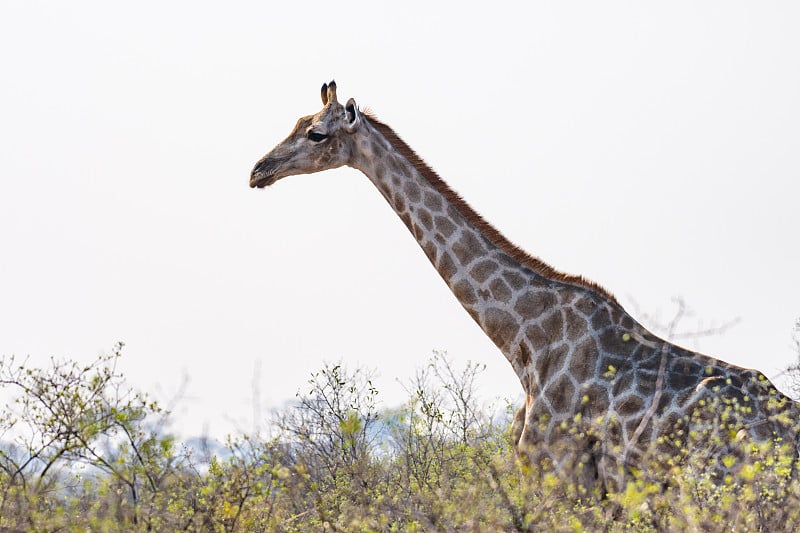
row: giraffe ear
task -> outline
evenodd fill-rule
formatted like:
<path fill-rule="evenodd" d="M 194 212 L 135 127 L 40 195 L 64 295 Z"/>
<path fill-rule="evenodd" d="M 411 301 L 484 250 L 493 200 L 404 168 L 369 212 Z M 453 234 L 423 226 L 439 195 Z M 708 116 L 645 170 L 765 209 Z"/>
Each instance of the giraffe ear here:
<path fill-rule="evenodd" d="M 344 129 L 349 133 L 353 133 L 359 126 L 361 122 L 361 113 L 358 108 L 354 99 L 350 97 L 345 106 L 345 118 Z"/>
<path fill-rule="evenodd" d="M 321 88 L 321 97 L 323 105 L 323 106 L 327 105 L 328 101 L 328 96 L 327 92 L 328 88 L 328 84 L 324 83 Z"/>
<path fill-rule="evenodd" d="M 324 106 L 330 102 L 337 103 L 336 90 L 336 84 L 333 80 L 327 84 L 323 84 L 321 91 L 321 97 L 323 105 Z"/>

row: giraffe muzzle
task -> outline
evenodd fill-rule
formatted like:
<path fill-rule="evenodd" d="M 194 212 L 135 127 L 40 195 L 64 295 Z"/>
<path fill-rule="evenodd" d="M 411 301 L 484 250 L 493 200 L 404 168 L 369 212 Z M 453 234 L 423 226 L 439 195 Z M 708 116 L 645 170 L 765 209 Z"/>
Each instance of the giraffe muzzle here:
<path fill-rule="evenodd" d="M 273 184 L 277 179 L 276 170 L 279 162 L 269 158 L 265 158 L 257 163 L 251 173 L 249 184 L 251 188 L 262 188 Z"/>
<path fill-rule="evenodd" d="M 249 184 L 251 188 L 263 188 L 267 186 L 272 185 L 276 180 L 273 175 L 266 175 L 253 173 L 250 178 Z"/>

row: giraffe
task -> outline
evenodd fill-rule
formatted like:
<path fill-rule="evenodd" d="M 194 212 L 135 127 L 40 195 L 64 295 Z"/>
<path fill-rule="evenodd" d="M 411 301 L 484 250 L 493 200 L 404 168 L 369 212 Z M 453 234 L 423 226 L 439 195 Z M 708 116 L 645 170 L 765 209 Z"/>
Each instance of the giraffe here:
<path fill-rule="evenodd" d="M 583 486 L 601 491 L 620 489 L 632 472 L 642 469 L 655 450 L 664 453 L 691 447 L 689 435 L 696 435 L 691 453 L 706 453 L 711 459 L 731 453 L 729 442 L 746 439 L 755 443 L 783 443 L 793 459 L 797 455 L 798 439 L 794 425 L 800 412 L 796 403 L 779 393 L 761 373 L 681 348 L 655 336 L 634 320 L 608 291 L 583 277 L 562 273 L 516 246 L 479 215 L 388 126 L 368 112 L 361 111 L 351 97 L 344 106 L 338 103 L 334 81 L 321 87 L 322 109 L 318 113 L 300 118 L 289 136 L 258 162 L 250 175 L 250 187 L 264 188 L 287 176 L 318 172 L 346 165 L 365 173 L 401 219 L 462 306 L 508 360 L 522 385 L 526 400 L 515 416 L 510 435 L 520 455 L 554 470 L 572 472 Z M 709 446 L 711 429 L 729 437 Z M 712 475 L 725 476 L 725 469 Z"/>

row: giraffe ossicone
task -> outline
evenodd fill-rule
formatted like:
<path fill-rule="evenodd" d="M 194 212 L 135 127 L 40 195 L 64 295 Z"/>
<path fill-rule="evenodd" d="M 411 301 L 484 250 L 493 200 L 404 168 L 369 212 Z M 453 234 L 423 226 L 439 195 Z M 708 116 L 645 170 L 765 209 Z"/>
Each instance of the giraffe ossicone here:
<path fill-rule="evenodd" d="M 516 246 L 482 218 L 431 169 L 394 131 L 375 117 L 360 110 L 352 98 L 340 105 L 334 81 L 321 87 L 322 111 L 300 118 L 290 135 L 256 164 L 250 177 L 250 187 L 266 187 L 287 176 L 323 171 L 347 165 L 364 173 L 396 212 L 463 307 L 506 357 L 519 379 L 527 398 L 512 425 L 512 439 L 524 456 L 563 471 L 574 467 L 585 485 L 619 489 L 628 475 L 657 453 L 707 454 L 721 477 L 732 468 L 713 459 L 732 452 L 733 444 L 723 439 L 732 433 L 759 443 L 781 443 L 794 458 L 798 455 L 798 404 L 779 393 L 761 373 L 678 347 L 652 334 L 632 318 L 608 291 L 580 276 L 564 274 Z M 704 448 L 711 431 L 723 436 L 722 447 Z M 698 432 L 701 437 L 691 444 L 688 436 Z"/>

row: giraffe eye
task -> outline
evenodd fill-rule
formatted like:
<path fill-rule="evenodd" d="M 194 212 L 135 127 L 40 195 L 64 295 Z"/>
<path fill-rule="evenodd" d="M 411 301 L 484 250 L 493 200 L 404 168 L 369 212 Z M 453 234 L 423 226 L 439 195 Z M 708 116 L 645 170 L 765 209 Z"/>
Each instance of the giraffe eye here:
<path fill-rule="evenodd" d="M 324 140 L 328 137 L 326 134 L 316 132 L 310 129 L 307 133 L 307 138 L 313 142 L 320 142 Z"/>

